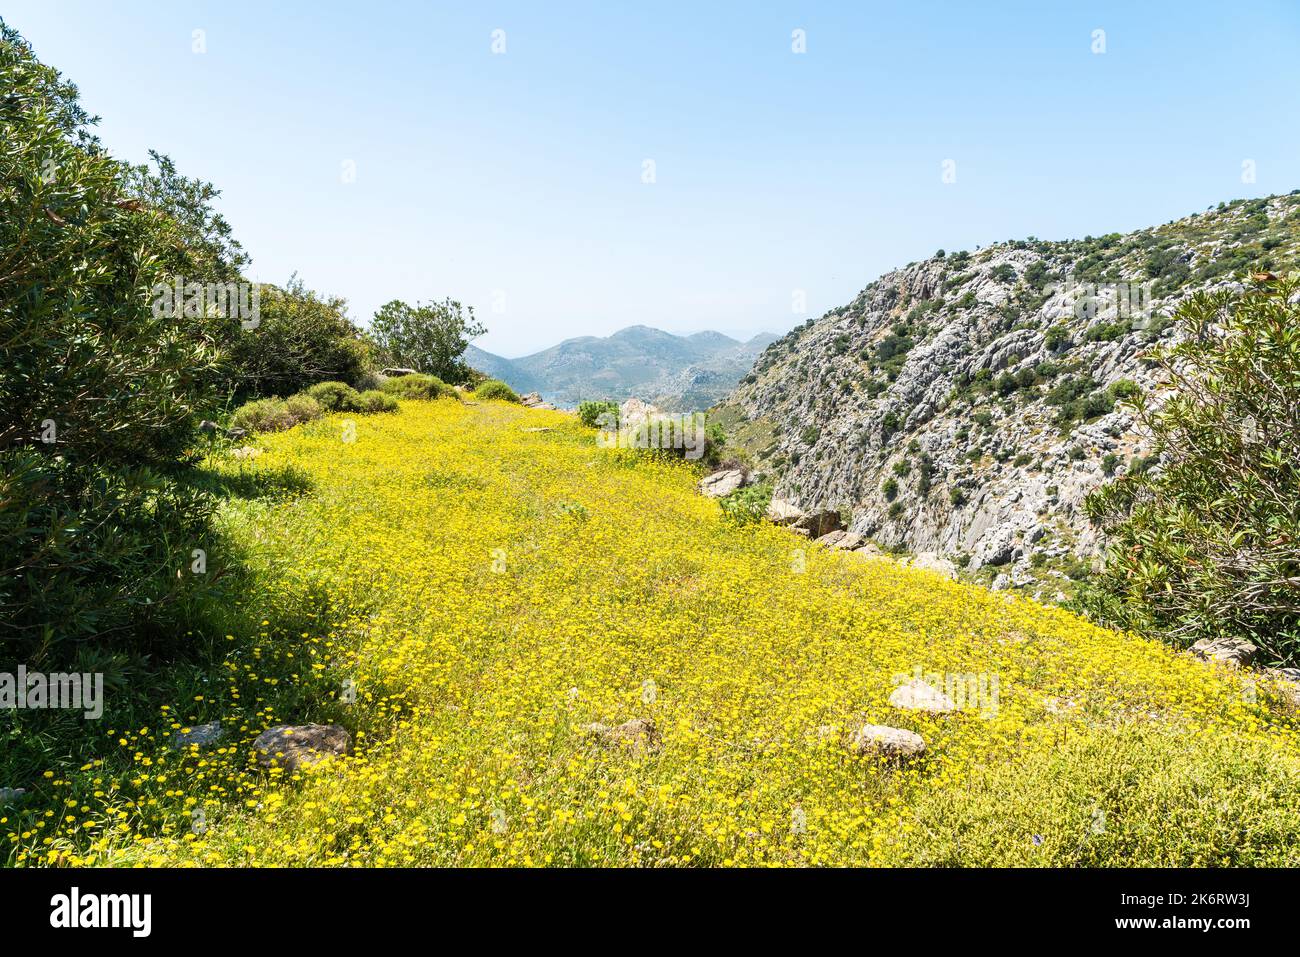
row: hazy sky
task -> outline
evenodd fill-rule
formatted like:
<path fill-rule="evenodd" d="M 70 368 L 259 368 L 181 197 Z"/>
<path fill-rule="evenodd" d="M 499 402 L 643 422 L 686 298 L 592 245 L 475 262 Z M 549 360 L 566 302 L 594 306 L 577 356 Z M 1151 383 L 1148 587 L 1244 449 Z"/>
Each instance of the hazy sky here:
<path fill-rule="evenodd" d="M 490 329 L 479 346 L 513 357 L 579 334 L 601 335 L 638 322 L 674 331 L 777 332 L 847 301 L 880 272 L 927 255 L 1015 237 L 1071 238 L 1164 222 L 1224 200 L 1300 188 L 1300 3 L 1173 2 L 871 3 L 451 3 L 85 2 L 5 0 L 2 16 L 34 44 L 37 54 L 76 82 L 108 148 L 123 158 L 143 161 L 150 146 L 171 155 L 183 173 L 212 181 L 260 280 L 282 282 L 295 270 L 313 288 L 346 296 L 361 323 L 387 299 L 458 298 L 475 306 Z M 796 289 L 805 291 L 807 314 L 792 312 Z M 794 30 L 804 30 L 806 53 L 792 51 Z M 955 182 L 943 182 L 944 160 L 954 161 Z M 1243 181 L 1243 162 L 1254 161 L 1255 182 Z"/>

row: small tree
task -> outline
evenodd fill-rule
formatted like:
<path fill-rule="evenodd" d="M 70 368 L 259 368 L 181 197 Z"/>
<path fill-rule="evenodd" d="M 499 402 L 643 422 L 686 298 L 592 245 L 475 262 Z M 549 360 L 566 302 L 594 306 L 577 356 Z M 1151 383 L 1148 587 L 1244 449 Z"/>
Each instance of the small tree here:
<path fill-rule="evenodd" d="M 1090 517 L 1111 533 L 1107 567 L 1082 600 L 1085 608 L 1110 623 L 1163 635 L 1182 645 L 1207 637 L 1239 637 L 1251 640 L 1275 661 L 1293 662 L 1300 651 L 1300 305 L 1300 277 L 1259 276 L 1247 293 L 1198 293 L 1185 303 L 1174 318 L 1186 325 L 1186 339 L 1157 355 L 1175 391 L 1163 404 L 1147 403 L 1141 393 L 1132 396 L 1139 423 L 1151 431 L 1160 467 L 1129 472 L 1091 495 L 1085 503 Z"/>
<path fill-rule="evenodd" d="M 458 302 L 447 299 L 440 303 L 411 306 L 399 300 L 391 301 L 380 308 L 371 322 L 371 334 L 390 360 L 399 365 L 413 367 L 455 385 L 463 384 L 472 376 L 472 371 L 462 358 L 470 340 L 485 333 L 485 328 L 475 319 L 472 307 L 464 307 Z"/>

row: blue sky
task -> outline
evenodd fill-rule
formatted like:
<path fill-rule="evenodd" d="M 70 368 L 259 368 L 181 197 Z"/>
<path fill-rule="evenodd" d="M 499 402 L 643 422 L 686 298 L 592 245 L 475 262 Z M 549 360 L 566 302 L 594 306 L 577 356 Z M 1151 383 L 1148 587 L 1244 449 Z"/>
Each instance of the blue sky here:
<path fill-rule="evenodd" d="M 490 330 L 478 345 L 514 357 L 578 334 L 602 335 L 639 322 L 673 331 L 776 332 L 848 301 L 877 274 L 944 248 L 953 250 L 1016 237 L 1071 238 L 1161 223 L 1228 199 L 1300 189 L 1300 5 L 1288 2 L 720 3 L 175 3 L 6 0 L 3 15 L 79 87 L 107 147 L 123 158 L 143 161 L 150 146 L 172 156 L 183 173 L 212 181 L 259 280 L 282 282 L 295 270 L 311 287 L 348 297 L 352 318 L 363 323 L 386 300 L 454 297 L 474 305 Z M 791 51 L 795 29 L 806 31 L 806 53 Z M 943 183 L 943 161 L 955 161 L 956 182 Z M 807 313 L 793 312 L 796 289 L 805 292 Z M 1105 30 L 1105 53 L 1093 53 L 1095 30 Z M 195 30 L 204 30 L 206 53 L 193 52 Z M 504 31 L 505 53 L 492 52 L 496 30 Z M 1254 162 L 1255 182 L 1242 182 L 1245 160 Z M 646 160 L 654 162 L 654 183 L 643 182 Z"/>

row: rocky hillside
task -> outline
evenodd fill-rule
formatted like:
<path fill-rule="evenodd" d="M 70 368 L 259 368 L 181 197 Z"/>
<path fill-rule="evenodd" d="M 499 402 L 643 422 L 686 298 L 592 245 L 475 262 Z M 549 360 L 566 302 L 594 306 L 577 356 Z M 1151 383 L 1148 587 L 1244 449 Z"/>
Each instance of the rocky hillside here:
<path fill-rule="evenodd" d="M 943 554 L 1000 586 L 1031 586 L 1050 595 L 1084 573 L 1102 545 L 1080 508 L 1085 494 L 1108 477 L 1155 466 L 1124 399 L 1158 391 L 1158 370 L 1145 354 L 1180 334 L 1169 318 L 1179 302 L 1195 291 L 1235 282 L 1247 271 L 1294 269 L 1300 252 L 1300 197 L 1298 193 L 1230 203 L 1162 226 L 1067 242 L 1009 241 L 972 252 L 943 253 L 888 273 L 866 287 L 851 303 L 799 327 L 770 346 L 735 391 L 714 412 L 775 482 L 777 496 L 807 508 L 838 508 L 850 514 L 850 529 L 888 547 Z"/>
<path fill-rule="evenodd" d="M 540 352 L 510 361 L 474 348 L 466 354 L 471 365 L 523 392 L 538 391 L 548 402 L 570 407 L 583 400 L 643 398 L 666 410 L 704 410 L 724 397 L 751 368 L 755 359 L 776 337 L 763 334 L 743 343 L 715 331 L 679 336 L 645 326 L 632 326 L 606 337 L 583 337 L 567 340 Z"/>

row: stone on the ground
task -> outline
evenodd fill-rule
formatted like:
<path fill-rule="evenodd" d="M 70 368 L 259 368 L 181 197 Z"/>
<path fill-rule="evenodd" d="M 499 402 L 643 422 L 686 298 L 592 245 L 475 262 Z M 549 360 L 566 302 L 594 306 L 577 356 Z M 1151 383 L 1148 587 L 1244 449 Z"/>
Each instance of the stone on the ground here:
<path fill-rule="evenodd" d="M 0 805 L 13 804 L 23 799 L 27 793 L 25 788 L 0 787 Z"/>
<path fill-rule="evenodd" d="M 247 430 L 240 428 L 231 428 L 226 431 L 226 437 L 233 440 L 237 440 L 245 438 L 247 435 Z"/>
<path fill-rule="evenodd" d="M 554 431 L 549 427 L 529 427 L 522 430 L 526 433 L 546 433 Z"/>
<path fill-rule="evenodd" d="M 225 734 L 225 730 L 219 720 L 209 723 L 182 728 L 173 734 L 172 742 L 174 747 L 183 748 L 193 745 L 206 746 L 215 743 L 223 738 Z"/>
<path fill-rule="evenodd" d="M 888 757 L 903 758 L 921 754 L 927 748 L 924 739 L 918 734 L 908 730 L 878 725 L 866 724 L 849 733 L 847 740 L 847 746 L 853 753 L 861 755 L 873 753 Z"/>
<path fill-rule="evenodd" d="M 640 750 L 656 746 L 660 742 L 653 719 L 643 718 L 635 718 L 617 726 L 612 726 L 601 723 L 588 724 L 584 729 L 588 735 L 606 746 L 629 746 L 636 750 Z"/>
<path fill-rule="evenodd" d="M 349 753 L 351 743 L 350 734 L 339 725 L 306 724 L 301 726 L 279 725 L 262 732 L 254 741 L 258 763 L 265 767 L 278 765 L 290 771 L 314 764 L 324 759 Z"/>
<path fill-rule="evenodd" d="M 1006 590 L 1012 587 L 1012 581 L 1009 575 L 1005 573 L 999 573 L 993 580 L 991 584 L 991 591 L 998 591 Z"/>
<path fill-rule="evenodd" d="M 889 697 L 889 705 L 900 709 L 925 711 L 935 713 L 945 713 L 958 710 L 952 698 L 918 678 L 899 686 Z"/>
<path fill-rule="evenodd" d="M 634 428 L 647 422 L 660 411 L 656 406 L 633 397 L 625 401 L 619 408 L 619 427 L 624 428 Z"/>
<path fill-rule="evenodd" d="M 412 368 L 398 367 L 381 369 L 381 375 L 392 377 L 397 377 L 418 374 L 418 370 Z"/>
<path fill-rule="evenodd" d="M 744 472 L 738 469 L 729 469 L 712 473 L 701 480 L 699 484 L 699 491 L 707 497 L 717 498 L 728 495 L 746 485 Z"/>
<path fill-rule="evenodd" d="M 780 499 L 772 498 L 766 511 L 767 519 L 777 525 L 791 525 L 805 515 L 804 511 L 790 502 Z"/>
<path fill-rule="evenodd" d="M 866 544 L 866 540 L 862 535 L 844 530 L 836 530 L 816 538 L 818 542 L 832 549 L 839 550 L 855 550 L 861 548 Z"/>
<path fill-rule="evenodd" d="M 1228 637 L 1214 639 L 1206 638 L 1195 643 L 1191 649 L 1193 654 L 1203 659 L 1243 667 L 1249 665 L 1258 652 L 1258 648 L 1253 644 L 1243 639 Z"/>
<path fill-rule="evenodd" d="M 218 431 L 219 427 L 217 423 L 210 420 L 202 420 L 198 427 L 199 431 L 209 435 L 213 435 Z"/>
<path fill-rule="evenodd" d="M 806 512 L 792 523 L 794 528 L 807 531 L 812 538 L 818 538 L 831 532 L 839 530 L 842 526 L 840 511 L 829 509 L 818 509 Z"/>
<path fill-rule="evenodd" d="M 927 551 L 919 553 L 904 563 L 914 568 L 929 570 L 940 573 L 951 579 L 955 579 L 957 575 L 956 565 L 951 561 L 942 557 L 936 553 Z"/>

